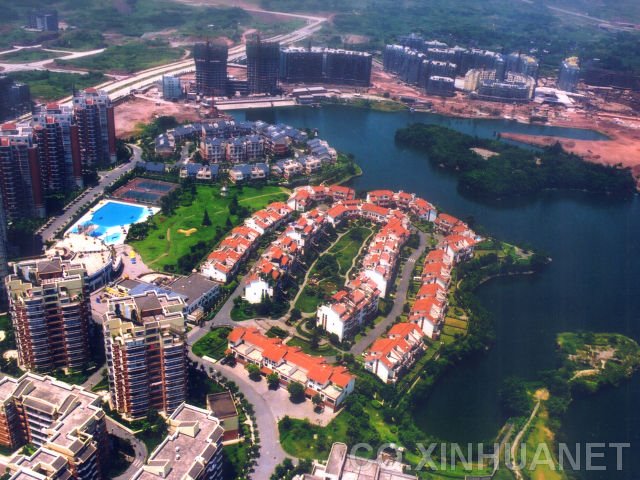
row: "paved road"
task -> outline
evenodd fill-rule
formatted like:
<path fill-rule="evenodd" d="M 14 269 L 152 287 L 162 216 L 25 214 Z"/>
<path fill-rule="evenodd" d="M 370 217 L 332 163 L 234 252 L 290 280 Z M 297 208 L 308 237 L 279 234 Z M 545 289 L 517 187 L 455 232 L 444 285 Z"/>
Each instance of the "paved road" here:
<path fill-rule="evenodd" d="M 18 63 L 6 63 L 2 62 L 2 55 L 8 53 L 23 50 L 37 49 L 38 45 L 33 47 L 18 47 L 4 52 L 0 52 L 0 67 L 6 72 L 41 70 L 58 71 L 62 72 L 73 73 L 86 74 L 86 71 L 67 69 L 57 68 L 50 66 L 54 64 L 54 58 L 30 62 Z M 63 54 L 56 59 L 65 60 L 70 60 L 98 54 L 104 52 L 105 48 L 88 51 L 73 51 L 42 48 L 43 51 L 58 53 Z"/>
<path fill-rule="evenodd" d="M 187 333 L 187 340 L 189 345 L 192 345 L 205 335 L 209 331 L 212 326 L 220 327 L 221 326 L 226 326 L 233 327 L 238 325 L 238 323 L 231 320 L 231 311 L 234 305 L 234 299 L 242 295 L 245 284 L 244 277 L 214 317 L 210 320 L 206 322 L 200 327 L 195 327 Z"/>
<path fill-rule="evenodd" d="M 104 188 L 110 185 L 122 175 L 133 169 L 141 157 L 141 149 L 134 145 L 130 145 L 133 149 L 133 155 L 130 162 L 120 165 L 112 170 L 99 173 L 100 177 L 99 183 L 94 187 L 88 188 L 83 194 L 68 205 L 63 213 L 57 217 L 52 217 L 45 228 L 41 229 L 41 237 L 44 242 L 53 238 L 57 229 L 66 225 L 69 220 L 82 208 L 89 203 L 95 200 L 95 198 L 104 192 Z"/>
<path fill-rule="evenodd" d="M 88 378 L 82 385 L 83 388 L 90 391 L 96 385 L 103 379 L 102 371 L 106 368 L 106 364 L 103 364 L 90 376 Z"/>
<path fill-rule="evenodd" d="M 365 351 L 369 345 L 384 333 L 387 327 L 391 325 L 395 321 L 396 317 L 402 314 L 402 310 L 411 281 L 415 263 L 426 246 L 427 242 L 427 237 L 425 233 L 418 231 L 419 241 L 419 246 L 411 255 L 408 259 L 403 268 L 400 281 L 396 292 L 393 306 L 386 318 L 379 323 L 357 342 L 350 351 L 355 355 L 359 355 Z"/>
<path fill-rule="evenodd" d="M 216 364 L 202 360 L 189 351 L 189 358 L 199 365 L 204 365 L 206 372 L 212 366 L 217 371 L 236 383 L 247 400 L 254 407 L 257 428 L 260 436 L 260 456 L 255 471 L 250 477 L 255 480 L 264 480 L 269 478 L 276 466 L 282 462 L 287 456 L 280 446 L 277 419 L 265 398 L 256 390 L 247 377 L 239 374 L 236 369 L 243 368 L 239 363 L 234 369 L 226 365 Z"/>
<path fill-rule="evenodd" d="M 124 440 L 128 440 L 131 444 L 135 453 L 135 459 L 124 473 L 117 477 L 115 477 L 115 480 L 127 480 L 133 478 L 134 473 L 143 466 L 148 454 L 147 449 L 145 444 L 127 431 L 117 422 L 110 417 L 106 416 L 107 431 L 108 433 Z"/>

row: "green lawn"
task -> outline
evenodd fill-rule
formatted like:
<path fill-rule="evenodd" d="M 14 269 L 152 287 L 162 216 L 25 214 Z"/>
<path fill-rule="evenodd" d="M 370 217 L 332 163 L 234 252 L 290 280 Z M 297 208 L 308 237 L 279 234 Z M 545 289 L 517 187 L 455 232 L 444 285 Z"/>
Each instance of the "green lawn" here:
<path fill-rule="evenodd" d="M 285 339 L 289 334 L 287 331 L 277 326 L 273 326 L 266 332 L 266 336 L 270 338 L 276 338 Z"/>
<path fill-rule="evenodd" d="M 194 354 L 200 357 L 207 356 L 216 360 L 222 358 L 228 346 L 227 337 L 231 330 L 230 328 L 218 328 L 209 332 L 195 343 L 192 349 Z"/>
<path fill-rule="evenodd" d="M 364 241 L 371 233 L 371 229 L 364 227 L 354 227 L 347 233 L 334 245 L 327 251 L 335 256 L 339 266 L 339 275 L 345 276 L 351 267 L 352 263 Z"/>
<path fill-rule="evenodd" d="M 238 443 L 236 444 L 228 445 L 223 447 L 223 472 L 222 476 L 223 480 L 234 480 L 242 477 L 241 474 L 248 464 L 249 457 L 248 446 L 244 443 Z"/>
<path fill-rule="evenodd" d="M 25 83 L 30 86 L 31 96 L 35 99 L 46 101 L 56 100 L 70 95 L 73 87 L 77 89 L 83 89 L 87 87 L 98 85 L 106 81 L 107 77 L 100 73 L 89 73 L 85 75 L 68 73 L 62 73 L 46 71 L 27 71 L 23 72 L 13 72 L 8 74 L 9 77 L 17 81 Z"/>
<path fill-rule="evenodd" d="M 338 270 L 333 277 L 338 276 L 344 277 L 351 267 L 354 259 L 363 243 L 373 231 L 370 228 L 358 226 L 352 228 L 333 245 L 322 256 L 330 255 L 334 257 L 338 266 Z M 333 294 L 339 287 L 335 282 L 337 279 L 332 280 L 324 278 L 318 282 L 318 285 L 311 288 L 306 284 L 298 299 L 295 306 L 305 313 L 311 313 L 315 312 L 326 296 Z M 315 265 L 310 275 L 311 278 L 318 273 Z"/>
<path fill-rule="evenodd" d="M 87 69 L 92 72 L 103 72 L 112 71 L 130 73 L 177 61 L 184 55 L 184 49 L 171 47 L 165 42 L 156 41 L 150 42 L 133 41 L 122 45 L 109 46 L 103 53 L 71 60 L 57 60 L 56 63 L 65 66 Z"/>
<path fill-rule="evenodd" d="M 51 52 L 38 49 L 23 49 L 18 51 L 0 55 L 0 62 L 5 63 L 27 63 L 40 61 L 49 59 L 53 59 L 65 55 L 61 53 Z"/>
<path fill-rule="evenodd" d="M 172 215 L 167 217 L 159 213 L 152 217 L 151 223 L 158 229 L 152 229 L 149 234 L 144 240 L 132 242 L 134 249 L 141 255 L 144 262 L 153 269 L 161 270 L 168 265 L 176 266 L 178 258 L 189 253 L 198 242 L 208 242 L 215 237 L 216 228 L 220 228 L 227 232 L 227 218 L 236 226 L 242 219 L 229 215 L 228 206 L 232 195 L 238 190 L 231 186 L 229 196 L 224 198 L 220 196 L 220 187 L 216 185 L 210 186 L 198 185 L 195 199 L 191 205 L 178 207 Z M 253 211 L 257 210 L 274 201 L 286 199 L 288 191 L 281 187 L 271 187 L 267 186 L 259 188 L 245 186 L 238 195 L 239 204 Z M 213 224 L 205 227 L 202 223 L 205 207 Z M 187 236 L 177 230 L 188 230 L 195 227 L 198 231 Z"/>
<path fill-rule="evenodd" d="M 306 313 L 314 313 L 323 301 L 325 297 L 333 294 L 339 288 L 334 282 L 327 280 L 322 280 L 317 286 L 315 290 L 318 294 L 314 296 L 312 289 L 306 286 L 297 301 L 295 306 L 303 312 Z"/>
<path fill-rule="evenodd" d="M 322 356 L 334 356 L 339 353 L 334 347 L 329 344 L 325 344 L 318 347 L 317 349 L 313 349 L 309 341 L 305 339 L 298 337 L 294 337 L 287 342 L 288 346 L 296 347 L 300 347 L 303 352 L 311 355 Z"/>

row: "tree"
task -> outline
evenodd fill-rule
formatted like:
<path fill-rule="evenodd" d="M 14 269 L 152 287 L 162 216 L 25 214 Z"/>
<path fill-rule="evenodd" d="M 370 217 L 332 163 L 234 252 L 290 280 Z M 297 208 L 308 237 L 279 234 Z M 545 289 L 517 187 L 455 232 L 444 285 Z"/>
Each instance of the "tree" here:
<path fill-rule="evenodd" d="M 290 395 L 290 400 L 294 402 L 300 402 L 304 400 L 304 395 L 305 387 L 300 383 L 295 381 L 288 384 L 287 389 Z"/>
<path fill-rule="evenodd" d="M 248 363 L 245 367 L 245 368 L 249 374 L 249 376 L 252 380 L 256 381 L 260 380 L 260 367 L 257 365 L 252 363 Z"/>
<path fill-rule="evenodd" d="M 525 383 L 521 379 L 514 377 L 506 378 L 499 393 L 501 405 L 505 415 L 512 417 L 524 416 L 528 415 L 531 409 L 531 399 L 527 391 Z"/>
<path fill-rule="evenodd" d="M 207 209 L 205 209 L 204 212 L 202 223 L 203 226 L 210 226 L 212 223 L 209 217 L 209 215 Z"/>
<path fill-rule="evenodd" d="M 266 377 L 269 388 L 273 389 L 277 389 L 279 386 L 279 377 L 278 373 L 274 372 L 272 372 Z"/>
<path fill-rule="evenodd" d="M 236 358 L 233 352 L 230 351 L 226 353 L 225 358 L 225 363 L 231 366 L 234 366 L 236 363 Z"/>
<path fill-rule="evenodd" d="M 294 322 L 302 318 L 302 316 L 301 311 L 297 308 L 293 308 L 291 311 L 290 317 L 290 321 L 293 322 Z"/>
<path fill-rule="evenodd" d="M 323 403 L 323 401 L 320 395 L 321 394 L 315 394 L 312 398 L 312 402 L 316 409 L 320 409 Z"/>

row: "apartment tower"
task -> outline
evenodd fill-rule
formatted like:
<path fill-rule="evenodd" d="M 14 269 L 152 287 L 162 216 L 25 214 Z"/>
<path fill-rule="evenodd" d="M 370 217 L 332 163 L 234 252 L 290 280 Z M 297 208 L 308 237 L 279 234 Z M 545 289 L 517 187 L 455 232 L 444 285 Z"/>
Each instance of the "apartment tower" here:
<path fill-rule="evenodd" d="M 280 46 L 279 42 L 269 41 L 263 41 L 258 35 L 247 41 L 246 45 L 247 61 L 247 74 L 249 94 L 259 94 L 263 93 L 272 94 L 276 92 L 279 71 L 280 55 Z"/>
<path fill-rule="evenodd" d="M 186 360 L 184 302 L 181 297 L 172 297 L 152 291 L 143 294 L 110 300 L 103 323 L 111 400 L 113 407 L 127 419 L 143 419 L 152 408 L 170 415 L 185 399 L 186 379 Z"/>
<path fill-rule="evenodd" d="M 227 86 L 227 69 L 228 47 L 224 44 L 213 44 L 208 42 L 195 44 L 193 52 L 195 61 L 196 71 L 196 84 L 197 92 L 203 95 L 210 96 L 225 95 Z"/>
<path fill-rule="evenodd" d="M 84 281 L 86 270 L 84 265 L 55 257 L 50 259 L 14 264 L 14 273 L 6 277 L 5 281 L 9 302 L 9 308 L 16 339 L 19 363 L 29 370 L 46 372 L 58 368 L 81 369 L 88 360 L 88 327 L 91 315 L 89 294 Z"/>
<path fill-rule="evenodd" d="M 115 133 L 114 110 L 107 93 L 93 88 L 89 88 L 74 95 L 73 100 L 73 105 L 75 120 L 78 127 L 78 133 L 80 153 L 83 171 L 88 171 L 115 163 L 116 159 L 116 142 Z"/>
<path fill-rule="evenodd" d="M 27 125 L 5 124 L 0 127 L 0 189 L 2 193 L 2 203 L 8 222 L 27 217 L 45 217 L 44 192 L 38 154 L 38 150 L 33 141 L 32 129 Z"/>

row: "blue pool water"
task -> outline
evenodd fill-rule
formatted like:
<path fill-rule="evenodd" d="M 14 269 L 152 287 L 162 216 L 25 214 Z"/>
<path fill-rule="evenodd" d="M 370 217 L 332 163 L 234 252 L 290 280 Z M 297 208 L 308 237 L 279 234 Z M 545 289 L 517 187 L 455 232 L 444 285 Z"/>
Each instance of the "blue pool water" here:
<path fill-rule="evenodd" d="M 71 232 L 76 233 L 85 232 L 94 237 L 100 238 L 107 244 L 113 244 L 122 243 L 126 235 L 126 230 L 130 225 L 144 220 L 154 212 L 147 207 L 133 204 L 110 201 L 108 201 L 91 213 L 84 216 L 72 227 Z"/>

